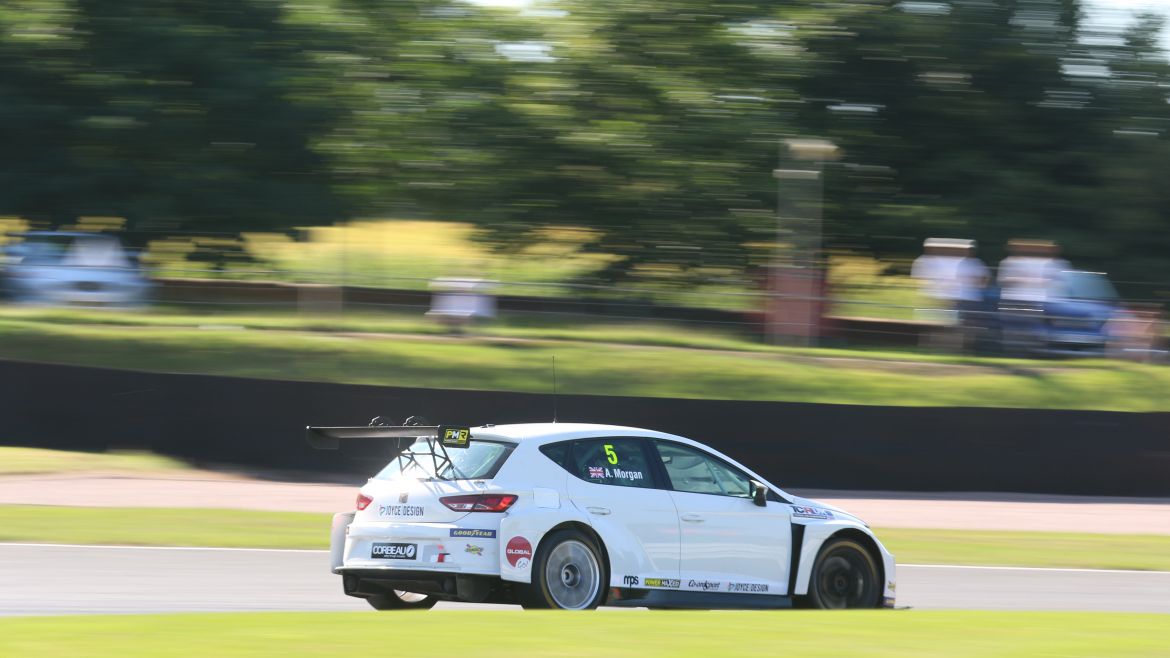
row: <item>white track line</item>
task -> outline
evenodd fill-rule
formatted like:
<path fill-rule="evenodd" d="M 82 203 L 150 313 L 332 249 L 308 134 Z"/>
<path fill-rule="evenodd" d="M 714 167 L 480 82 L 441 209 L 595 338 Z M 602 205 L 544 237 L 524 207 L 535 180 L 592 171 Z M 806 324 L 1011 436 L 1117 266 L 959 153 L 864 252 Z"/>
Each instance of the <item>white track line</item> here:
<path fill-rule="evenodd" d="M 157 546 L 111 545 L 0 542 L 0 548 L 7 546 L 57 548 L 171 551 L 218 551 L 241 552 L 327 554 L 329 550 L 313 549 L 283 549 L 261 548 L 225 547 Z M 1083 573 L 1170 574 L 1170 571 L 1144 570 L 1034 567 L 1010 566 L 964 565 L 918 564 L 898 564 L 899 567 L 934 569 L 966 569 L 1000 571 L 1041 571 Z"/>

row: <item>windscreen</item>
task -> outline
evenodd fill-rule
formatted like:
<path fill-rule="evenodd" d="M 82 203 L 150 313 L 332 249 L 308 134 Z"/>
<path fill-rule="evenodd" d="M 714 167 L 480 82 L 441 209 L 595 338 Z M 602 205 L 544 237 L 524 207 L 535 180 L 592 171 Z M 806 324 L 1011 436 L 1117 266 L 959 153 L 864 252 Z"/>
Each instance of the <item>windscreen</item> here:
<path fill-rule="evenodd" d="M 478 440 L 472 440 L 466 448 L 443 448 L 435 438 L 419 438 L 411 446 L 376 475 L 375 479 L 391 480 L 403 478 L 410 479 L 433 480 L 488 479 L 494 477 L 515 446 L 508 443 Z"/>

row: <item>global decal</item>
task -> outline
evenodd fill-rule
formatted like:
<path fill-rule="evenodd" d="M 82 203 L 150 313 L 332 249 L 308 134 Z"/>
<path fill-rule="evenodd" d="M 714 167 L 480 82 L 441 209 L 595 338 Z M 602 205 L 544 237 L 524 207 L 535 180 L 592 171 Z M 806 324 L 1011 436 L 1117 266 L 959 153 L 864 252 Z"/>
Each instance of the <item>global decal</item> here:
<path fill-rule="evenodd" d="M 768 584 L 756 583 L 728 583 L 728 592 L 761 593 L 766 593 L 770 590 Z"/>
<path fill-rule="evenodd" d="M 722 584 L 716 581 L 698 580 L 691 579 L 688 583 L 688 588 L 693 589 L 698 589 L 704 591 L 718 590 Z"/>
<path fill-rule="evenodd" d="M 476 538 L 496 538 L 496 530 L 488 529 L 452 528 L 449 533 L 449 537 Z"/>
<path fill-rule="evenodd" d="M 645 586 L 649 587 L 672 588 L 678 589 L 682 582 L 678 579 L 648 578 L 645 578 L 643 582 Z"/>
<path fill-rule="evenodd" d="M 512 567 L 519 569 L 527 568 L 530 564 L 532 556 L 532 547 L 528 540 L 521 536 L 517 536 L 510 539 L 506 545 L 505 550 L 505 555 L 508 562 Z"/>
<path fill-rule="evenodd" d="M 422 516 L 426 513 L 422 506 L 406 505 L 379 505 L 379 516 L 412 517 Z"/>

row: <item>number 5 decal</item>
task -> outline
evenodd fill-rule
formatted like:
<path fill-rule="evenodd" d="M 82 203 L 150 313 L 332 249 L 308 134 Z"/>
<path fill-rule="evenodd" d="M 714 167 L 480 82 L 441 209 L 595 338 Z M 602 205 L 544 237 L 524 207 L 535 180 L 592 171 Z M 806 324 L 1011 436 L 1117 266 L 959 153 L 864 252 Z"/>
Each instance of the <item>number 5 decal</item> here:
<path fill-rule="evenodd" d="M 604 450 L 607 457 L 607 461 L 612 465 L 618 464 L 618 456 L 614 450 L 612 444 L 604 444 Z"/>

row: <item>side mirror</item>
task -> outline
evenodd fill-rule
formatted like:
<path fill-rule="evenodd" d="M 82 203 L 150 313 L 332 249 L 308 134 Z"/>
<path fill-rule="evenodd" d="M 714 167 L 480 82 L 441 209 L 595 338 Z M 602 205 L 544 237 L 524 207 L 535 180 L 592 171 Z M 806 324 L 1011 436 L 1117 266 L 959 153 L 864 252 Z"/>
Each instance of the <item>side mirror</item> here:
<path fill-rule="evenodd" d="M 754 480 L 750 480 L 750 484 L 752 488 L 754 504 L 761 507 L 765 507 L 768 490 L 764 484 Z"/>

